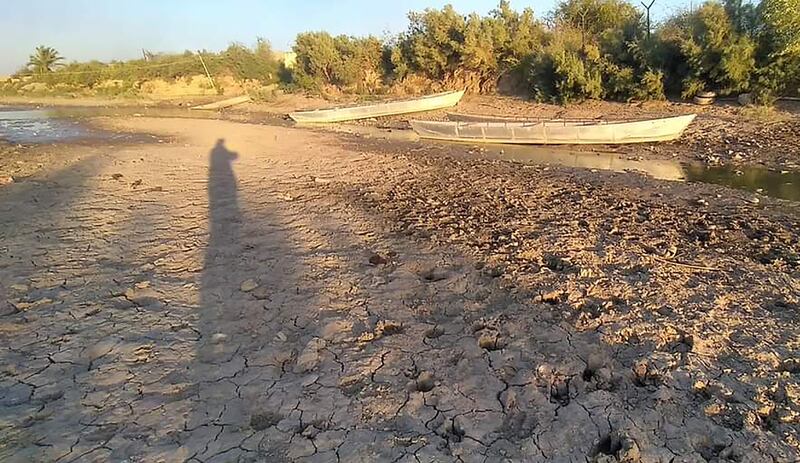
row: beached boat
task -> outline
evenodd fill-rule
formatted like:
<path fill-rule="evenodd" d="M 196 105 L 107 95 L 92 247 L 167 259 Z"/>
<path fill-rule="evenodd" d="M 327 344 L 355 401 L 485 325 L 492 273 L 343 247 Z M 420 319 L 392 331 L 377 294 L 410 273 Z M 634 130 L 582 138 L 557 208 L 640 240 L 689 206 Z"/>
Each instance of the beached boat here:
<path fill-rule="evenodd" d="M 215 102 L 207 104 L 192 107 L 189 109 L 196 110 L 211 110 L 222 109 L 252 101 L 249 96 L 245 95 Z"/>
<path fill-rule="evenodd" d="M 288 114 L 292 119 L 300 123 L 330 123 L 410 113 L 436 110 L 455 106 L 463 96 L 464 90 L 435 94 L 411 100 L 396 101 L 358 106 L 295 112 Z"/>
<path fill-rule="evenodd" d="M 488 143 L 531 144 L 616 144 L 666 141 L 678 138 L 697 115 L 691 114 L 679 116 L 647 120 L 604 121 L 596 120 L 561 120 L 518 122 L 466 122 L 410 121 L 412 128 L 421 138 L 452 141 Z"/>

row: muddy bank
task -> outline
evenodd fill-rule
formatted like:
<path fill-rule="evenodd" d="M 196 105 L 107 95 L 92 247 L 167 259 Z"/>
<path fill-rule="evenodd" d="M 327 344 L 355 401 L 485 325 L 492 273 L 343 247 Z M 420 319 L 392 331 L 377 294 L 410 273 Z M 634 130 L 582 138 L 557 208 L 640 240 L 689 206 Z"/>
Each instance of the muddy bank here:
<path fill-rule="evenodd" d="M 0 407 L 3 423 L 0 455 L 7 461 L 102 461 L 106 460 L 293 461 L 793 461 L 800 457 L 798 349 L 798 209 L 794 203 L 768 199 L 753 205 L 752 195 L 718 187 L 661 182 L 636 174 L 594 173 L 565 168 L 522 167 L 504 162 L 455 157 L 445 149 L 421 144 L 399 145 L 322 132 L 204 120 L 133 118 L 114 121 L 119 130 L 158 133 L 171 143 L 130 146 L 55 147 L 67 162 L 0 189 L 0 281 L 2 285 Z"/>
<path fill-rule="evenodd" d="M 558 150 L 611 151 L 636 159 L 670 159 L 683 162 L 700 162 L 710 165 L 759 165 L 778 170 L 800 170 L 800 103 L 791 101 L 779 102 L 774 111 L 740 106 L 736 102 L 725 100 L 711 106 L 701 106 L 680 102 L 621 103 L 598 101 L 590 101 L 565 107 L 528 101 L 514 97 L 467 95 L 457 107 L 448 110 L 355 122 L 339 126 L 370 126 L 409 130 L 407 120 L 411 118 L 446 120 L 448 112 L 527 118 L 603 118 L 607 119 L 652 118 L 697 113 L 698 117 L 680 140 L 666 143 L 606 146 L 552 147 Z M 346 95 L 336 102 L 298 94 L 283 94 L 268 102 L 253 102 L 228 109 L 221 113 L 197 113 L 197 117 L 216 117 L 276 125 L 291 111 L 322 108 L 345 104 L 354 104 L 359 98 Z M 86 97 L 73 99 L 51 97 L 45 98 L 1 97 L 0 103 L 21 104 L 33 104 L 56 107 L 65 105 L 69 106 L 141 108 L 140 113 L 158 116 L 158 110 L 167 111 L 185 108 L 210 101 L 207 97 L 154 100 L 137 99 L 101 100 Z"/>
<path fill-rule="evenodd" d="M 562 147 L 567 149 L 612 151 L 635 158 L 654 159 L 672 159 L 685 162 L 700 162 L 712 165 L 728 164 L 735 165 L 759 164 L 776 169 L 800 169 L 800 105 L 796 102 L 780 102 L 774 111 L 742 107 L 732 101 L 723 101 L 711 106 L 701 106 L 679 102 L 624 103 L 591 101 L 565 107 L 531 102 L 516 98 L 493 96 L 466 96 L 456 108 L 424 114 L 419 118 L 447 120 L 447 112 L 523 118 L 547 118 L 630 119 L 655 118 L 695 113 L 699 115 L 680 139 L 672 142 L 623 145 Z M 407 126 L 405 122 L 411 115 L 382 121 L 367 121 L 363 124 L 403 128 Z"/>

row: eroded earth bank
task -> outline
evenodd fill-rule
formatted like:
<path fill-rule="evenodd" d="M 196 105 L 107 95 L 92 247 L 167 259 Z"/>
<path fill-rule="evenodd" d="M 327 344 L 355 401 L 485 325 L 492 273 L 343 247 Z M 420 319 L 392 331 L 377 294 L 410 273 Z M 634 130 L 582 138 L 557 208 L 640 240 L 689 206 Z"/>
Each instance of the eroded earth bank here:
<path fill-rule="evenodd" d="M 753 203 L 751 194 L 718 187 L 655 181 L 644 176 L 537 167 L 452 157 L 445 147 L 368 141 L 344 135 L 207 120 L 131 118 L 104 121 L 120 130 L 160 133 L 164 143 L 67 145 L 9 150 L 2 162 L 26 173 L 0 189 L 0 461 L 266 461 L 417 461 L 790 462 L 800 457 L 799 253 L 797 204 L 774 199 Z"/>

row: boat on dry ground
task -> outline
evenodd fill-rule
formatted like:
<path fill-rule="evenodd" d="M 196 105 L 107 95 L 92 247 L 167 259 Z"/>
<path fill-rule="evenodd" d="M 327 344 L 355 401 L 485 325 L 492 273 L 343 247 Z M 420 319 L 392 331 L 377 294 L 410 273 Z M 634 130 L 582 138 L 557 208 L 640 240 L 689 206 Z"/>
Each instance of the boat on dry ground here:
<path fill-rule="evenodd" d="M 245 95 L 215 102 L 207 104 L 192 107 L 189 109 L 198 110 L 211 110 L 222 109 L 251 101 L 251 99 L 249 96 Z"/>
<path fill-rule="evenodd" d="M 409 100 L 386 102 L 357 106 L 294 112 L 288 115 L 298 123 L 330 123 L 410 113 L 428 111 L 446 108 L 454 106 L 460 101 L 464 94 L 464 90 L 434 94 Z"/>
<path fill-rule="evenodd" d="M 410 121 L 412 128 L 421 138 L 452 141 L 488 143 L 529 144 L 616 144 L 667 141 L 678 138 L 697 115 L 690 114 L 680 116 L 643 120 L 564 120 L 493 122 L 470 122 Z"/>

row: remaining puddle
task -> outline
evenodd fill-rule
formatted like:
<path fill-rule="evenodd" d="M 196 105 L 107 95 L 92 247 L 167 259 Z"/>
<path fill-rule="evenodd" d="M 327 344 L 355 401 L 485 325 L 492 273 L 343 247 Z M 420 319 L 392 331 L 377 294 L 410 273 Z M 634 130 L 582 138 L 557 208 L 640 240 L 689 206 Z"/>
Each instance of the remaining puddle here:
<path fill-rule="evenodd" d="M 90 131 L 75 121 L 51 118 L 47 111 L 41 110 L 17 110 L 4 108 L 0 110 L 0 139 L 15 143 L 47 143 L 91 137 Z"/>
<path fill-rule="evenodd" d="M 562 147 L 555 148 L 551 147 L 510 145 L 495 145 L 476 148 L 471 147 L 472 154 L 497 159 L 503 159 L 527 164 L 548 165 L 557 165 L 589 169 L 608 170 L 617 172 L 638 171 L 657 179 L 715 184 L 746 190 L 778 198 L 796 201 L 800 201 L 800 171 L 779 172 L 761 167 L 751 166 L 734 167 L 730 166 L 713 166 L 655 159 L 647 160 L 627 159 L 616 153 L 602 152 L 572 151 Z"/>
<path fill-rule="evenodd" d="M 719 184 L 760 193 L 769 196 L 796 201 L 800 201 L 800 171 L 786 171 L 780 172 L 762 168 L 746 167 L 739 168 L 719 167 L 711 167 L 691 164 L 684 166 L 686 180 L 707 183 Z"/>
<path fill-rule="evenodd" d="M 82 121 L 94 117 L 154 117 L 233 120 L 242 122 L 263 123 L 274 125 L 287 125 L 288 123 L 272 115 L 231 113 L 214 111 L 191 111 L 187 108 L 96 107 L 29 108 L 0 106 L 0 140 L 22 144 L 36 144 L 96 139 L 133 141 L 152 137 L 106 131 L 90 127 Z"/>

